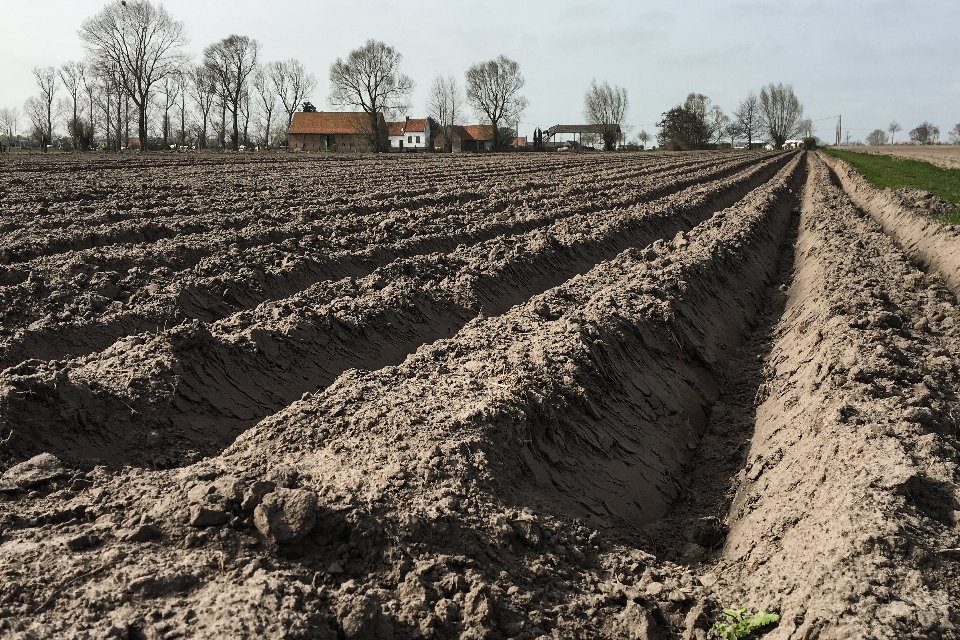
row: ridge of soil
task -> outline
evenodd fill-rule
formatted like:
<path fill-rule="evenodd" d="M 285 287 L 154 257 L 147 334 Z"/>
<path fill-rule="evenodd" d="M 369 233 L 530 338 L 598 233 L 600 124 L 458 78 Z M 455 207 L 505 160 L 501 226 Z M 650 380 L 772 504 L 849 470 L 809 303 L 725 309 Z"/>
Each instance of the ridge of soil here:
<path fill-rule="evenodd" d="M 842 637 L 955 637 L 958 614 L 957 556 L 942 550 L 957 547 L 957 439 L 957 312 L 955 299 L 937 280 L 917 271 L 876 223 L 856 209 L 846 194 L 831 183 L 826 165 L 815 159 L 805 192 L 797 250 L 797 270 L 758 401 L 755 431 L 746 465 L 737 477 L 737 492 L 730 514 L 730 531 L 718 570 L 722 587 L 732 600 L 751 606 L 775 606 L 783 616 L 773 638 Z"/>
<path fill-rule="evenodd" d="M 25 458 L 46 450 L 73 464 L 121 466 L 132 463 L 162 468 L 187 463 L 205 455 L 215 455 L 245 429 L 304 395 L 324 388 L 348 368 L 376 369 L 399 362 L 422 344 L 453 335 L 478 314 L 496 315 L 624 250 L 687 230 L 764 182 L 787 160 L 781 156 L 723 181 L 691 188 L 648 205 L 621 212 L 570 218 L 547 229 L 461 248 L 446 256 L 436 254 L 394 261 L 361 280 L 348 279 L 317 285 L 288 299 L 276 301 L 209 326 L 196 322 L 154 334 L 130 337 L 99 353 L 68 361 L 23 363 L 0 374 L 0 413 L 26 432 L 7 453 Z"/>
<path fill-rule="evenodd" d="M 925 207 L 910 207 L 910 200 L 893 191 L 878 189 L 865 180 L 858 172 L 843 161 L 823 154 L 818 154 L 829 166 L 841 186 L 857 206 L 877 220 L 884 230 L 894 238 L 905 253 L 925 270 L 935 270 L 941 273 L 947 284 L 955 294 L 960 293 L 960 227 L 935 220 Z"/>
<path fill-rule="evenodd" d="M 16 638 L 316 638 L 333 640 L 619 638 L 647 640 L 704 640 L 725 607 L 768 608 L 781 616 L 765 638 L 960 638 L 959 315 L 950 278 L 952 231 L 935 225 L 911 195 L 871 192 L 841 165 L 812 153 L 740 154 L 702 152 L 565 156 L 561 154 L 324 158 L 292 155 L 0 159 L 0 225 L 10 240 L 0 254 L 0 363 L 0 486 L 0 636 Z"/>
<path fill-rule="evenodd" d="M 624 253 L 496 317 L 471 319 L 453 338 L 422 347 L 399 366 L 372 372 L 348 370 L 323 392 L 294 403 L 246 432 L 223 454 L 178 470 L 109 472 L 101 467 L 70 479 L 56 491 L 17 497 L 15 510 L 3 512 L 3 557 L 11 579 L 0 594 L 6 627 L 19 633 L 129 636 L 173 633 L 299 637 L 538 637 L 544 634 L 587 637 L 703 637 L 715 606 L 710 591 L 685 567 L 658 560 L 635 542 L 635 523 L 651 521 L 665 510 L 706 422 L 705 411 L 718 392 L 719 373 L 762 306 L 802 181 L 802 156 L 795 155 L 774 178 L 685 234 Z M 251 523 L 257 492 L 282 489 L 316 495 L 318 520 L 295 545 L 275 542 L 264 519 Z M 38 562 L 63 580 L 46 580 L 29 570 Z M 51 516 L 50 508 L 67 500 L 66 513 Z M 205 525 L 212 512 L 224 526 Z M 80 551 L 65 555 L 66 542 Z"/>

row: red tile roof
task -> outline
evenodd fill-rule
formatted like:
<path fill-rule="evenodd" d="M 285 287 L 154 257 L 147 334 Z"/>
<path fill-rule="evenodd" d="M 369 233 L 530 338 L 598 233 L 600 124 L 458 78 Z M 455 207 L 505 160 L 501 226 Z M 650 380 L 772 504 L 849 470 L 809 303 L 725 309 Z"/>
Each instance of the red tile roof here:
<path fill-rule="evenodd" d="M 390 136 L 402 136 L 404 133 L 404 128 L 405 122 L 387 122 L 388 134 Z"/>
<path fill-rule="evenodd" d="M 493 141 L 493 130 L 492 125 L 467 125 L 465 126 L 455 126 L 454 129 L 457 135 L 463 140 L 488 141 Z"/>
<path fill-rule="evenodd" d="M 426 119 L 407 119 L 405 129 L 405 133 L 425 133 L 427 121 Z"/>
<path fill-rule="evenodd" d="M 367 114 L 363 112 L 298 112 L 294 114 L 288 134 L 361 134 L 365 133 L 368 120 Z M 378 116 L 382 119 L 382 115 Z"/>

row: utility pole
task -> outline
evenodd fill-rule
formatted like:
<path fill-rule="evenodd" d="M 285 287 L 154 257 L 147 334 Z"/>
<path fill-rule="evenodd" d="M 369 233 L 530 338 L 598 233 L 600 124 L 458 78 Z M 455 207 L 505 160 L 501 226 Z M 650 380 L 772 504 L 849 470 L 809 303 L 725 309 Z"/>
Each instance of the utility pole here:
<path fill-rule="evenodd" d="M 841 140 L 841 131 L 842 115 L 838 116 L 838 120 L 836 132 L 836 139 L 835 146 L 840 146 Z"/>

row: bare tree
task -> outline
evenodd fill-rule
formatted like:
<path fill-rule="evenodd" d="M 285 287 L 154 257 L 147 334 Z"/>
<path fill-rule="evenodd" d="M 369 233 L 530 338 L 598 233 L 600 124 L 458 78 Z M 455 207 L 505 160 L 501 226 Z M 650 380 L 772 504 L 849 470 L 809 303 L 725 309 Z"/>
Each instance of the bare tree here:
<path fill-rule="evenodd" d="M 40 142 L 42 150 L 46 153 L 48 145 L 52 142 L 53 124 L 53 106 L 58 86 L 57 80 L 59 75 L 54 67 L 41 68 L 33 67 L 33 74 L 40 92 L 39 99 L 45 107 L 45 118 L 42 129 L 42 134 Z M 32 107 L 26 110 L 32 113 L 36 109 Z"/>
<path fill-rule="evenodd" d="M 249 123 L 254 114 L 256 107 L 255 103 L 251 98 L 251 93 L 248 86 L 244 91 L 240 103 L 240 107 L 242 123 L 242 139 L 244 147 L 249 146 Z"/>
<path fill-rule="evenodd" d="M 895 140 L 895 134 L 903 129 L 900 124 L 896 121 L 892 121 L 888 126 L 887 130 L 890 134 L 891 138 L 889 143 L 894 144 Z"/>
<path fill-rule="evenodd" d="M 948 133 L 949 139 L 952 144 L 960 144 L 960 123 L 957 123 Z"/>
<path fill-rule="evenodd" d="M 748 148 L 752 148 L 754 139 L 759 137 L 760 132 L 762 128 L 762 123 L 760 111 L 760 102 L 757 96 L 751 90 L 733 113 L 733 118 L 738 130 L 738 135 L 746 138 L 748 143 Z"/>
<path fill-rule="evenodd" d="M 74 148 L 78 150 L 81 146 L 82 128 L 79 117 L 80 99 L 82 94 L 85 77 L 85 66 L 83 62 L 76 62 L 68 61 L 61 66 L 58 72 L 60 78 L 71 102 L 72 116 L 68 124 L 68 131 L 71 136 Z"/>
<path fill-rule="evenodd" d="M 637 133 L 637 138 L 642 146 L 645 148 L 647 143 L 651 137 L 649 133 L 642 129 L 638 135 Z"/>
<path fill-rule="evenodd" d="M 31 96 L 24 102 L 24 112 L 27 117 L 32 128 L 30 135 L 38 140 L 42 149 L 46 152 L 46 147 L 49 142 L 47 135 L 47 107 L 43 100 L 36 96 Z"/>
<path fill-rule="evenodd" d="M 402 55 L 393 48 L 382 42 L 370 39 L 361 47 L 352 51 L 345 60 L 338 58 L 330 67 L 331 94 L 328 101 L 335 107 L 347 107 L 360 108 L 367 116 L 365 131 L 376 152 L 386 151 L 388 142 L 385 126 L 380 117 L 390 118 L 400 114 L 409 108 L 408 98 L 414 87 L 414 81 L 400 70 Z"/>
<path fill-rule="evenodd" d="M 317 78 L 312 74 L 307 72 L 303 64 L 297 60 L 292 58 L 288 60 L 273 62 L 266 69 L 276 92 L 288 116 L 286 127 L 287 131 L 292 121 L 293 115 L 304 101 L 311 96 L 317 85 Z"/>
<path fill-rule="evenodd" d="M 275 66 L 276 62 L 266 65 L 266 69 L 262 68 L 258 68 L 254 73 L 252 83 L 254 90 L 259 101 L 260 112 L 263 119 L 263 130 L 261 136 L 263 143 L 266 148 L 270 148 L 270 138 L 273 115 L 276 108 L 278 93 L 269 75 L 269 69 Z"/>
<path fill-rule="evenodd" d="M 81 40 L 93 58 L 104 62 L 115 68 L 124 91 L 134 103 L 138 112 L 138 130 L 142 149 L 146 149 L 148 134 L 148 113 L 153 86 L 179 69 L 187 61 L 181 49 L 187 42 L 183 23 L 173 19 L 162 5 L 155 5 L 149 0 L 112 0 L 96 15 L 84 21 L 79 32 Z"/>
<path fill-rule="evenodd" d="M 626 89 L 616 86 L 612 87 L 606 81 L 599 85 L 593 79 L 589 88 L 585 93 L 583 114 L 588 123 L 595 125 L 599 127 L 605 150 L 610 151 L 614 150 L 617 141 L 622 132 L 622 127 L 629 104 Z"/>
<path fill-rule="evenodd" d="M 794 93 L 792 85 L 776 84 L 771 83 L 760 91 L 760 117 L 763 128 L 769 134 L 773 141 L 776 149 L 782 149 L 786 140 L 798 134 L 803 122 L 803 107 Z"/>
<path fill-rule="evenodd" d="M 740 126 L 736 120 L 731 119 L 731 120 L 724 128 L 724 136 L 730 140 L 731 147 L 734 147 L 735 141 L 741 134 Z"/>
<path fill-rule="evenodd" d="M 186 137 L 188 117 L 188 93 L 190 84 L 185 72 L 181 72 L 176 75 L 178 86 L 178 100 L 176 105 L 176 110 L 179 115 L 179 128 L 177 132 L 177 140 L 180 145 L 186 144 Z"/>
<path fill-rule="evenodd" d="M 444 149 L 449 152 L 452 147 L 452 127 L 463 123 L 464 100 L 462 91 L 454 75 L 446 75 L 438 74 L 434 79 L 429 92 L 427 102 L 428 114 L 439 124 L 440 132 L 443 137 Z"/>
<path fill-rule="evenodd" d="M 197 108 L 198 122 L 197 146 L 201 149 L 207 148 L 207 134 L 211 111 L 216 101 L 217 94 L 214 82 L 205 66 L 201 65 L 193 65 L 187 69 L 186 74 L 190 96 Z"/>
<path fill-rule="evenodd" d="M 2 129 L 2 133 L 6 138 L 9 146 L 13 145 L 15 137 L 18 133 L 18 123 L 20 116 L 19 109 L 15 108 L 6 108 L 0 109 L 0 129 Z"/>
<path fill-rule="evenodd" d="M 247 91 L 248 79 L 256 67 L 260 46 L 258 42 L 248 37 L 233 34 L 222 40 L 207 47 L 204 51 L 204 64 L 216 84 L 217 90 L 226 108 L 232 116 L 232 126 L 231 139 L 232 147 L 237 151 L 240 143 L 240 119 L 242 115 L 242 102 Z"/>
<path fill-rule="evenodd" d="M 929 122 L 925 121 L 909 132 L 910 138 L 915 141 L 921 144 L 933 144 L 939 140 L 940 131 L 938 127 Z"/>
<path fill-rule="evenodd" d="M 866 145 L 876 146 L 885 145 L 887 142 L 887 137 L 885 132 L 881 129 L 876 129 L 866 136 Z"/>
<path fill-rule="evenodd" d="M 500 133 L 501 123 L 518 122 L 522 113 L 529 105 L 529 101 L 518 93 L 526 83 L 520 71 L 518 63 L 500 54 L 496 59 L 472 65 L 466 72 L 466 94 L 467 100 L 479 117 L 487 120 L 493 128 L 495 148 L 502 148 L 506 141 Z"/>
<path fill-rule="evenodd" d="M 731 120 L 718 105 L 713 105 L 709 112 L 708 121 L 709 126 L 712 132 L 712 140 L 714 144 L 719 144 L 727 132 L 727 128 Z"/>
<path fill-rule="evenodd" d="M 89 62 L 86 89 L 91 96 L 91 124 L 97 119 L 92 113 L 95 109 L 102 117 L 104 124 L 104 137 L 103 146 L 107 149 L 114 149 L 113 124 L 112 116 L 114 112 L 113 95 L 115 84 L 109 69 L 94 62 Z"/>
<path fill-rule="evenodd" d="M 84 97 L 86 98 L 87 112 L 87 126 L 89 135 L 88 148 L 93 145 L 96 138 L 96 129 L 97 119 L 96 115 L 98 94 L 101 92 L 101 84 L 93 69 L 88 69 L 84 76 Z"/>
<path fill-rule="evenodd" d="M 167 150 L 170 137 L 170 112 L 176 104 L 181 90 L 181 83 L 178 73 L 169 75 L 163 80 L 162 117 L 162 148 Z"/>

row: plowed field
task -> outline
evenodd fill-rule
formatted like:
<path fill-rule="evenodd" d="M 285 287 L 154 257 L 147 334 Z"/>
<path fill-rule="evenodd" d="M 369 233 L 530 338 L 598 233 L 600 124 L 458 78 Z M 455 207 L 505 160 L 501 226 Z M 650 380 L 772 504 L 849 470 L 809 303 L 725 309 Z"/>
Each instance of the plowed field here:
<path fill-rule="evenodd" d="M 766 638 L 953 638 L 960 623 L 960 496 L 957 485 L 960 355 L 960 236 L 951 228 L 873 188 L 843 163 L 818 154 L 695 153 L 571 156 L 550 154 L 456 157 L 187 156 L 14 159 L 0 166 L 0 633 L 25 638 L 704 638 L 725 607 L 769 608 L 781 616 Z"/>
<path fill-rule="evenodd" d="M 960 145 L 887 145 L 883 146 L 861 146 L 846 149 L 862 153 L 897 156 L 923 161 L 946 168 L 960 169 Z"/>

